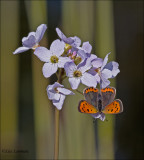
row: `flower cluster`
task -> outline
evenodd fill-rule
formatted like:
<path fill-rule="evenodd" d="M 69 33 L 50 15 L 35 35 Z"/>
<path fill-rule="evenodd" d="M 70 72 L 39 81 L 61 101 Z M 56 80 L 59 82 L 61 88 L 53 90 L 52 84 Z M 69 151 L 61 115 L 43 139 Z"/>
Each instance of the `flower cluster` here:
<path fill-rule="evenodd" d="M 58 77 L 58 81 L 53 84 L 48 86 L 47 89 L 48 98 L 52 101 L 54 106 L 56 106 L 58 110 L 62 109 L 62 108 L 66 95 L 71 95 L 75 94 L 70 90 L 77 90 L 80 83 L 81 83 L 89 87 L 96 87 L 99 83 L 101 88 L 106 88 L 110 83 L 109 79 L 114 77 L 120 72 L 118 63 L 113 61 L 108 63 L 108 57 L 110 53 L 108 53 L 104 59 L 99 58 L 94 54 L 91 53 L 92 47 L 89 42 L 84 42 L 81 46 L 81 40 L 77 36 L 71 37 L 67 37 L 63 34 L 59 28 L 55 28 L 58 35 L 59 39 L 54 40 L 48 49 L 39 45 L 39 41 L 40 42 L 47 28 L 46 24 L 42 24 L 37 28 L 36 32 L 30 32 L 27 37 L 22 38 L 22 47 L 20 47 L 13 52 L 13 54 L 16 54 L 32 49 L 34 50 L 34 54 L 44 63 L 42 70 L 43 74 L 45 78 L 48 78 L 55 73 Z M 66 89 L 62 84 L 60 84 L 65 77 L 67 77 L 71 87 L 70 89 Z"/>

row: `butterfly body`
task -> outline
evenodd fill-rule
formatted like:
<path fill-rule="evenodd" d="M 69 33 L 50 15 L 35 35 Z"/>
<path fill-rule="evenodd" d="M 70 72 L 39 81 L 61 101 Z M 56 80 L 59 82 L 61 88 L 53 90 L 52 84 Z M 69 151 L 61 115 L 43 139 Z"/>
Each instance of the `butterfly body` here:
<path fill-rule="evenodd" d="M 102 100 L 100 98 L 98 101 L 98 111 L 101 112 L 102 110 Z"/>
<path fill-rule="evenodd" d="M 97 114 L 99 113 L 100 115 L 105 114 L 117 114 L 122 112 L 123 110 L 123 105 L 121 101 L 121 100 L 118 99 L 114 100 L 116 93 L 116 89 L 113 87 L 108 87 L 104 89 L 99 90 L 99 89 L 92 87 L 88 87 L 90 88 L 86 88 L 83 93 L 85 98 L 85 100 L 81 100 L 78 107 L 79 112 L 84 113 L 93 114 Z"/>

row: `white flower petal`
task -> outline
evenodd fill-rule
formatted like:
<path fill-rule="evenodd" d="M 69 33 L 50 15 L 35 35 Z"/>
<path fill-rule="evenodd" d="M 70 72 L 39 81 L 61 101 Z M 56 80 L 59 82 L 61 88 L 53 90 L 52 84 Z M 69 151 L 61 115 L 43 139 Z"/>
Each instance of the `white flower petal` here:
<path fill-rule="evenodd" d="M 54 55 L 61 56 L 64 51 L 65 45 L 65 43 L 64 42 L 59 40 L 58 38 L 57 40 L 53 41 L 50 47 L 50 51 L 53 52 Z"/>
<path fill-rule="evenodd" d="M 71 44 L 71 46 L 76 47 L 76 48 L 80 46 L 81 45 L 81 41 L 79 37 L 75 36 L 73 37 L 69 37 L 74 40 L 74 43 Z"/>
<path fill-rule="evenodd" d="M 64 87 L 64 86 L 57 82 L 53 83 L 55 84 L 49 85 L 48 84 L 47 91 L 54 91 L 55 88 L 60 87 Z"/>
<path fill-rule="evenodd" d="M 93 67 L 98 68 L 102 66 L 103 62 L 104 61 L 100 58 L 96 58 L 92 60 L 92 63 Z"/>
<path fill-rule="evenodd" d="M 36 43 L 35 32 L 30 32 L 26 38 L 25 36 L 22 40 L 22 43 L 24 47 L 32 48 L 35 44 L 36 46 Z"/>
<path fill-rule="evenodd" d="M 72 60 L 68 57 L 59 57 L 58 66 L 60 68 L 64 68 L 65 63 L 68 62 L 72 62 Z"/>
<path fill-rule="evenodd" d="M 92 87 L 90 86 L 95 87 L 96 87 L 97 83 L 97 79 L 96 81 L 95 76 L 93 76 L 90 74 L 86 72 L 85 72 L 81 78 L 81 82 L 85 85 L 89 87 Z"/>
<path fill-rule="evenodd" d="M 54 74 L 54 72 L 55 74 L 58 68 L 58 65 L 56 64 L 49 63 L 45 63 L 42 69 L 44 77 L 47 78 Z"/>
<path fill-rule="evenodd" d="M 59 101 L 53 100 L 53 105 L 57 107 L 58 110 L 61 110 L 65 99 L 65 95 L 60 94 L 62 95 L 60 95 L 60 100 Z"/>
<path fill-rule="evenodd" d="M 108 59 L 108 57 L 111 52 L 107 54 L 104 59 L 103 63 L 101 67 L 101 70 L 104 68 L 107 63 Z"/>
<path fill-rule="evenodd" d="M 71 86 L 71 88 L 75 90 L 76 89 L 77 89 L 80 83 L 80 78 L 76 78 L 72 77 L 74 78 L 69 78 L 69 82 Z"/>
<path fill-rule="evenodd" d="M 20 47 L 16 49 L 13 53 L 14 54 L 16 54 L 21 53 L 30 49 L 31 48 L 25 47 Z"/>
<path fill-rule="evenodd" d="M 66 75 L 69 77 L 73 77 L 73 73 L 76 69 L 77 71 L 77 67 L 74 62 L 67 62 L 64 66 L 65 72 L 66 70 Z"/>
<path fill-rule="evenodd" d="M 86 59 L 79 64 L 78 64 L 77 68 L 83 73 L 87 71 L 92 67 L 91 60 L 88 58 Z"/>
<path fill-rule="evenodd" d="M 92 47 L 89 42 L 84 42 L 82 46 L 82 49 L 87 53 L 91 53 Z"/>
<path fill-rule="evenodd" d="M 65 95 L 73 95 L 75 94 L 71 91 L 65 88 L 59 88 L 61 87 L 57 88 L 57 90 L 61 93 Z"/>
<path fill-rule="evenodd" d="M 108 70 L 109 69 L 105 69 L 101 71 L 101 74 L 103 78 L 107 79 L 112 77 L 112 71 Z"/>
<path fill-rule="evenodd" d="M 51 54 L 52 56 L 51 50 L 50 52 L 47 48 L 43 47 L 39 47 L 35 49 L 37 50 L 34 51 L 34 53 L 41 61 L 45 62 L 49 62 L 50 60 Z"/>
<path fill-rule="evenodd" d="M 39 26 L 38 27 L 35 34 L 36 39 L 37 43 L 39 43 L 41 39 L 42 39 L 45 32 L 47 28 L 48 27 L 44 24 L 42 24 Z"/>
<path fill-rule="evenodd" d="M 51 100 L 59 100 L 60 98 L 60 94 L 55 92 L 49 91 L 47 91 L 48 98 Z"/>
<path fill-rule="evenodd" d="M 106 88 L 108 85 L 109 87 L 110 81 L 106 79 L 102 76 L 101 75 L 101 79 L 100 83 L 101 89 L 104 88 Z"/>

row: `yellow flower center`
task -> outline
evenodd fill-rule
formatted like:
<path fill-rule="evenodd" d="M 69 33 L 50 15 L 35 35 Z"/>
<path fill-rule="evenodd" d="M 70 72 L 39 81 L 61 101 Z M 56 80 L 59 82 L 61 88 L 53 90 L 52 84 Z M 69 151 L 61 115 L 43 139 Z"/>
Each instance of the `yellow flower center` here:
<path fill-rule="evenodd" d="M 74 70 L 73 76 L 76 77 L 81 77 L 82 75 L 81 71 L 76 70 L 75 72 Z"/>
<path fill-rule="evenodd" d="M 70 45 L 66 43 L 65 46 L 64 52 L 63 52 L 62 56 L 67 55 L 68 50 L 72 48 L 72 46 L 70 46 Z"/>
<path fill-rule="evenodd" d="M 55 56 L 51 56 L 50 61 L 51 59 L 51 63 L 58 63 L 58 59 L 59 60 L 57 56 L 53 55 Z"/>
<path fill-rule="evenodd" d="M 65 46 L 65 50 L 67 50 L 67 51 L 73 47 L 71 46 L 70 45 L 66 43 Z"/>

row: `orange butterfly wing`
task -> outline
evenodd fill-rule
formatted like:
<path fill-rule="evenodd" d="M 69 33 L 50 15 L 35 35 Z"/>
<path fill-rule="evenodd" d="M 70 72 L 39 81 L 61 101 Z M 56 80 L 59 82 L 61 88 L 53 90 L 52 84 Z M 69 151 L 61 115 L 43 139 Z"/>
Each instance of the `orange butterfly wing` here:
<path fill-rule="evenodd" d="M 84 113 L 90 113 L 91 114 L 99 112 L 98 111 L 94 106 L 90 104 L 86 101 L 85 100 L 81 100 L 79 103 L 79 104 L 78 108 L 79 112 Z"/>
<path fill-rule="evenodd" d="M 117 114 L 123 112 L 123 105 L 121 101 L 122 100 L 117 99 L 113 101 L 113 102 L 106 106 L 102 112 L 106 114 Z"/>

